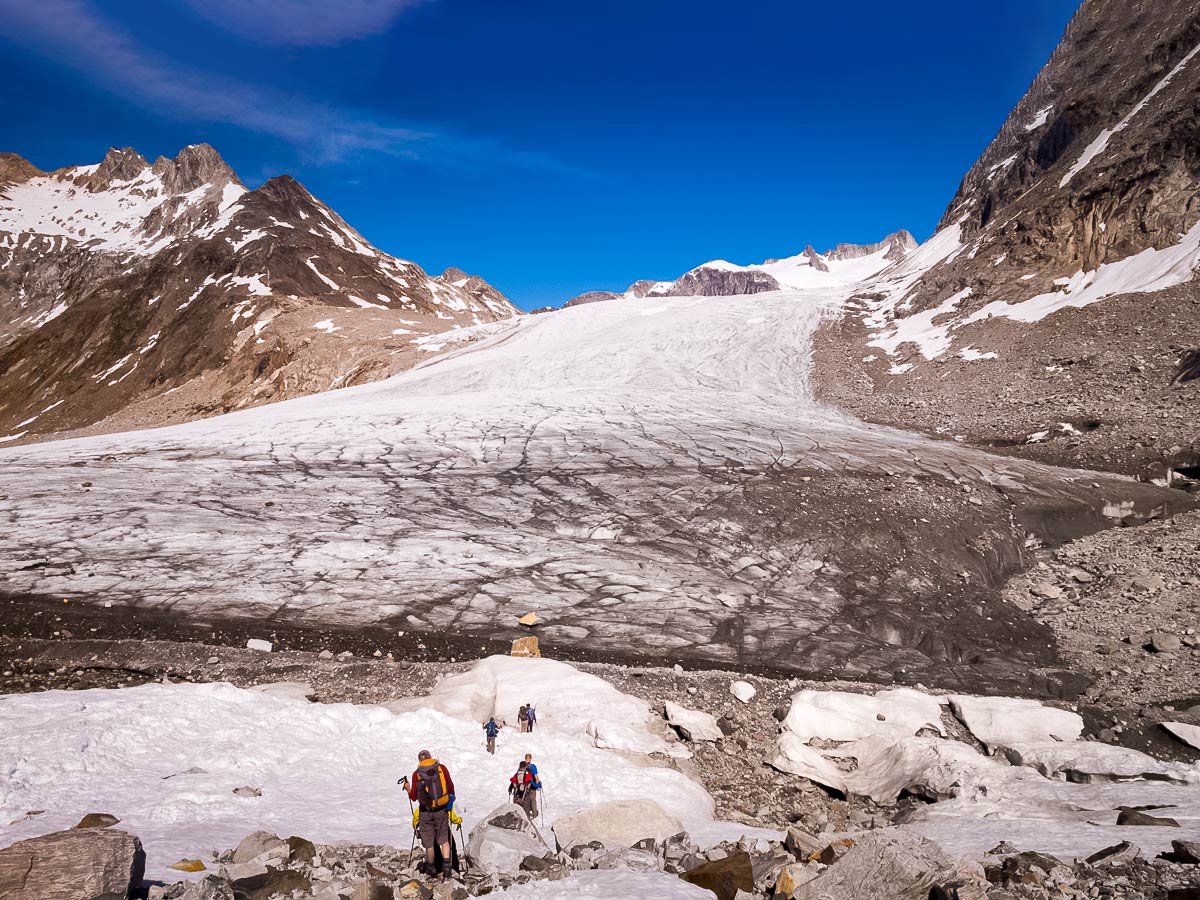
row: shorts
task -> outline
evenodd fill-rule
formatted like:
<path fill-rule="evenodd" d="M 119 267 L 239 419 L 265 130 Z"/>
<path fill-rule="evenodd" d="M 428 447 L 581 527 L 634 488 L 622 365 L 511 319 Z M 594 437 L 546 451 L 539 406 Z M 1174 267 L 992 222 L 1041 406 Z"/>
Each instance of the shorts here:
<path fill-rule="evenodd" d="M 449 843 L 450 837 L 449 811 L 445 809 L 439 810 L 421 810 L 418 823 L 418 836 L 423 846 L 427 849 L 431 849 L 437 845 Z"/>

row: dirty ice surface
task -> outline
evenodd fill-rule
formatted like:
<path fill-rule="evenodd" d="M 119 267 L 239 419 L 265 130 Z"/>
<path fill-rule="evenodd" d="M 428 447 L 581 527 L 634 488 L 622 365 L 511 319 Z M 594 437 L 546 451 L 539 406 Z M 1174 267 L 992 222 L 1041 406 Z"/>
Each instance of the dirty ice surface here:
<path fill-rule="evenodd" d="M 1117 477 L 1058 469 L 863 423 L 814 403 L 809 382 L 811 332 L 844 294 L 826 289 L 728 297 L 647 298 L 636 305 L 600 303 L 485 326 L 473 341 L 395 378 L 173 427 L 0 449 L 0 559 L 10 591 L 168 609 L 176 616 L 272 617 L 295 622 L 484 634 L 536 608 L 543 639 L 584 647 L 799 669 L 816 646 L 828 665 L 864 659 L 883 670 L 922 653 L 861 631 L 878 613 L 861 604 L 892 603 L 916 578 L 851 596 L 845 586 L 865 541 L 905 535 L 911 552 L 929 539 L 927 527 L 912 517 L 866 516 L 884 479 L 925 481 L 995 499 L 997 528 L 1006 529 L 1023 507 L 1081 512 L 1157 491 Z M 939 545 L 928 553 L 947 570 L 934 576 L 922 604 L 906 609 L 906 623 L 934 634 L 965 617 L 947 607 L 963 567 Z M 991 610 L 979 616 L 971 647 L 990 648 Z M 1000 665 L 1012 655 L 1001 649 L 986 656 Z"/>
<path fill-rule="evenodd" d="M 677 818 L 700 844 L 777 834 L 762 829 L 713 821 L 713 800 L 698 782 L 637 755 L 601 749 L 594 733 L 632 727 L 625 716 L 636 706 L 647 715 L 642 742 L 663 741 L 651 728 L 644 704 L 594 677 L 550 661 L 502 659 L 520 669 L 532 692 L 548 698 L 538 706 L 541 727 L 531 735 L 502 729 L 495 756 L 486 753 L 481 723 L 468 708 L 446 714 L 417 701 L 408 712 L 345 704 L 324 705 L 220 684 L 154 684 L 121 690 L 56 691 L 0 697 L 0 846 L 74 825 L 88 812 L 109 812 L 122 820 L 118 827 L 140 837 L 148 855 L 147 877 L 177 880 L 182 874 L 164 869 L 184 857 L 210 859 L 210 850 L 231 848 L 257 828 L 325 843 L 343 840 L 408 847 L 412 836 L 409 805 L 396 781 L 414 770 L 419 750 L 428 749 L 450 768 L 465 831 L 507 799 L 507 781 L 526 752 L 532 754 L 545 788 L 541 826 L 586 807 L 621 799 L 652 799 Z M 460 678 L 485 695 L 494 676 L 485 663 Z M 238 796 L 232 792 L 243 785 L 261 790 L 261 796 Z"/>

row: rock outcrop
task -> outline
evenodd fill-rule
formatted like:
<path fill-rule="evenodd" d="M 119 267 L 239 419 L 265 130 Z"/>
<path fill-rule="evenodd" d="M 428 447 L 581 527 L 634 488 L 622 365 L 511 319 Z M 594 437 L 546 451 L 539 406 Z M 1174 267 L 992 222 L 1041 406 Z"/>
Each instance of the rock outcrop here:
<path fill-rule="evenodd" d="M 0 852 L 0 897 L 4 900 L 127 900 L 135 889 L 140 888 L 145 867 L 145 854 L 137 837 L 111 828 L 82 828 L 48 834 L 16 843 Z"/>
<path fill-rule="evenodd" d="M 1200 10 L 1186 0 L 1159 3 L 1086 0 L 1069 23 L 1060 44 L 952 197 L 934 237 L 902 262 L 859 287 L 842 321 L 829 325 L 815 343 L 816 382 L 825 399 L 875 421 L 955 435 L 1059 464 L 1112 469 L 1167 481 L 1200 459 L 1192 417 L 1198 386 L 1179 377 L 1189 371 L 1200 246 Z"/>

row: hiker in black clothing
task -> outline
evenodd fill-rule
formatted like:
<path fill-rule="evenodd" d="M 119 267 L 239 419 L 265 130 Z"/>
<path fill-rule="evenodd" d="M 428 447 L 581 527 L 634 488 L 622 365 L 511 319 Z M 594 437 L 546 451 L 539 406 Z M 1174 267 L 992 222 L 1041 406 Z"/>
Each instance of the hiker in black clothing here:
<path fill-rule="evenodd" d="M 527 715 L 527 731 L 533 732 L 536 721 L 536 714 L 534 706 L 531 703 L 526 705 Z"/>
<path fill-rule="evenodd" d="M 496 737 L 501 726 L 497 724 L 493 716 L 483 727 L 486 737 L 486 741 L 487 751 L 493 755 L 495 752 Z"/>
<path fill-rule="evenodd" d="M 529 725 L 528 710 L 528 705 L 522 705 L 519 710 L 518 715 L 518 719 L 519 731 L 524 734 L 530 730 Z"/>
<path fill-rule="evenodd" d="M 529 768 L 529 763 L 523 760 L 519 764 L 517 772 L 510 778 L 509 793 L 513 802 L 522 807 L 531 821 L 536 818 L 537 814 L 535 779 Z"/>

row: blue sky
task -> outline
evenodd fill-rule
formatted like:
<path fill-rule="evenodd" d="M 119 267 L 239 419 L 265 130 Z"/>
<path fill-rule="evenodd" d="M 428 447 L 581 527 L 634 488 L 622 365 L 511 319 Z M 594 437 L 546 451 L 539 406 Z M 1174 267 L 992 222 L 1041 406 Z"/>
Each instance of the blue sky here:
<path fill-rule="evenodd" d="M 904 226 L 922 240 L 930 234 L 965 171 L 986 145 L 1056 44 L 1076 4 L 1071 0 L 815 3 L 774 0 L 736 4 L 702 0 L 338 0 L 0 0 L 0 57 L 7 90 L 0 145 L 45 169 L 98 160 L 109 146 L 132 146 L 151 158 L 203 140 L 214 145 L 251 188 L 277 173 L 292 173 L 379 247 L 438 272 L 452 264 L 485 277 L 525 308 L 560 302 L 584 289 L 621 289 L 637 278 L 670 278 L 711 257 L 747 263 L 844 241 L 867 242 Z"/>

